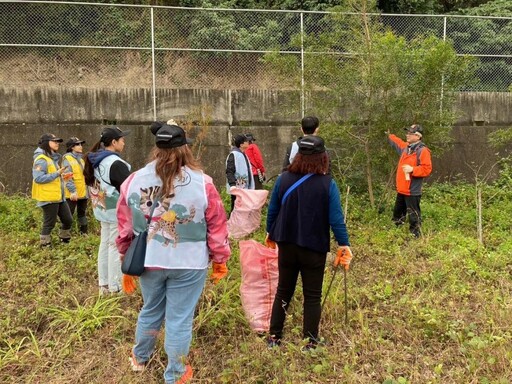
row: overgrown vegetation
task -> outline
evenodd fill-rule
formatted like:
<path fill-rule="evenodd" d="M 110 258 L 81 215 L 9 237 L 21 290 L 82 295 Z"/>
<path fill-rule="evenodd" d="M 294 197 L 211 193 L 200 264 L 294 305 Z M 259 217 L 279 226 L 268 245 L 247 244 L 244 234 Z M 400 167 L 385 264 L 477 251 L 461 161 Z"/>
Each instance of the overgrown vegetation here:
<path fill-rule="evenodd" d="M 306 109 L 321 117 L 321 134 L 337 151 L 333 165 L 333 171 L 353 185 L 366 184 L 371 206 L 375 206 L 376 196 L 375 186 L 388 176 L 396 163 L 387 145 L 385 131 L 390 131 L 401 136 L 403 127 L 416 123 L 422 124 L 434 153 L 438 154 L 449 146 L 451 128 L 457 117 L 454 106 L 457 89 L 473 77 L 473 62 L 469 57 L 458 57 L 452 45 L 429 34 L 409 40 L 393 33 L 372 13 L 376 11 L 376 2 L 372 0 L 349 0 L 342 12 L 331 14 L 330 26 L 321 33 L 312 33 L 305 36 L 304 45 L 308 47 L 305 57 L 304 77 L 294 69 L 299 65 L 297 57 L 274 54 L 265 57 L 278 76 L 296 81 L 297 87 L 303 82 L 308 95 Z M 322 55 L 313 54 L 321 51 L 334 53 Z M 347 53 L 346 57 L 334 54 L 341 51 Z M 297 36 L 295 43 L 300 44 L 302 36 Z"/>
<path fill-rule="evenodd" d="M 237 242 L 232 242 L 233 256 L 229 263 L 230 277 L 215 286 L 207 282 L 195 321 L 195 335 L 190 359 L 195 372 L 193 383 L 506 383 L 512 382 L 512 270 L 510 259 L 512 252 L 511 226 L 512 202 L 507 195 L 511 181 L 506 175 L 494 184 L 483 187 L 483 245 L 477 240 L 474 186 L 464 184 L 442 184 L 427 186 L 423 198 L 424 236 L 419 240 L 410 239 L 405 228 L 395 228 L 390 221 L 392 199 L 382 201 L 381 214 L 367 206 L 368 196 L 351 193 L 348 197 L 348 224 L 355 257 L 348 275 L 349 326 L 344 326 L 343 275 L 338 273 L 325 304 L 320 333 L 328 344 L 312 354 L 300 353 L 302 320 L 301 289 L 297 291 L 286 327 L 286 343 L 278 350 L 268 350 L 263 340 L 251 331 L 244 316 L 239 296 L 240 274 Z M 96 256 L 99 239 L 97 225 L 88 237 L 75 236 L 69 245 L 54 244 L 52 249 L 39 249 L 38 241 L 41 213 L 27 197 L 0 195 L 0 296 L 2 311 L 0 319 L 0 383 L 159 383 L 166 360 L 161 337 L 155 355 L 145 373 L 131 373 L 127 359 L 133 340 L 137 313 L 142 303 L 140 295 L 99 297 L 97 292 Z M 332 277 L 332 268 L 328 265 L 324 285 L 324 293 Z M 251 237 L 262 242 L 265 232 L 261 229 Z"/>

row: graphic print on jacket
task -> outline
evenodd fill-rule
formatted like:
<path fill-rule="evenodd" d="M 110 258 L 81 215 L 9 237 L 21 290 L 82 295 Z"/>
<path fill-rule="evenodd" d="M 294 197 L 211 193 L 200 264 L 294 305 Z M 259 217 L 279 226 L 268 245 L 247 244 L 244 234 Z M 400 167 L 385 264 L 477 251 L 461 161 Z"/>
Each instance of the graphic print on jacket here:
<path fill-rule="evenodd" d="M 195 206 L 191 206 L 188 214 L 186 216 L 187 208 L 182 205 L 174 205 L 170 210 L 170 205 L 171 197 L 159 198 L 158 204 L 153 211 L 153 218 L 148 230 L 148 242 L 159 234 L 164 240 L 162 245 L 168 246 L 172 240 L 174 248 L 179 243 L 179 236 L 176 227 L 177 224 L 184 225 L 192 223 L 196 212 Z M 152 187 L 140 189 L 140 208 L 146 217 L 150 215 L 153 203 L 160 190 L 160 186 L 152 186 Z"/>
<path fill-rule="evenodd" d="M 89 187 L 89 191 L 91 202 L 93 208 L 98 208 L 103 210 L 107 210 L 106 203 L 106 193 L 101 188 L 101 186 L 97 179 L 95 179 L 93 184 L 94 185 Z"/>
<path fill-rule="evenodd" d="M 248 185 L 248 177 L 247 175 L 243 175 L 235 171 L 236 185 L 237 188 L 246 189 Z"/>

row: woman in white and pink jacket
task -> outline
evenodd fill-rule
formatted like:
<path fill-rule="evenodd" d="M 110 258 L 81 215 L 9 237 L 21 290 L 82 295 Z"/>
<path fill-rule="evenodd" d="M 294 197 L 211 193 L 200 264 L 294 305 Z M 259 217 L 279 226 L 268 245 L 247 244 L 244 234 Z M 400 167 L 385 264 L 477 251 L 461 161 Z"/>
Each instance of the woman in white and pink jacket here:
<path fill-rule="evenodd" d="M 151 161 L 143 168 L 133 174 L 123 183 L 117 207 L 118 231 L 117 245 L 122 259 L 134 236 L 146 229 L 148 217 L 152 216 L 148 231 L 148 238 L 144 273 L 139 277 L 144 303 L 138 318 L 134 345 L 130 359 L 132 370 L 142 371 L 154 351 L 158 333 L 165 319 L 165 349 L 168 356 L 168 364 L 164 374 L 165 383 L 185 383 L 192 378 L 192 368 L 185 364 L 192 337 L 192 325 L 194 312 L 205 283 L 209 261 L 213 264 L 212 281 L 217 282 L 228 274 L 226 263 L 231 254 L 228 239 L 226 215 L 221 199 L 210 177 L 203 173 L 188 146 L 185 132 L 173 120 L 166 123 L 152 123 L 151 130 L 156 137 L 156 144 L 151 153 Z"/>

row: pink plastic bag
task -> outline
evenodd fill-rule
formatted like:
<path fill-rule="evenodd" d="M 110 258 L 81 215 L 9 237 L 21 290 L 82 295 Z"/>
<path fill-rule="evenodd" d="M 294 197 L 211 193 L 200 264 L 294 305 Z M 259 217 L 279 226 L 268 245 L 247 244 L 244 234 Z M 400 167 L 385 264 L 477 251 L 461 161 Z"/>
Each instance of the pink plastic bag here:
<path fill-rule="evenodd" d="M 233 210 L 227 223 L 229 236 L 235 239 L 239 239 L 252 233 L 259 228 L 261 220 L 261 209 L 265 203 L 268 195 L 268 190 L 253 190 L 234 188 L 229 192 L 236 196 L 235 205 Z"/>
<path fill-rule="evenodd" d="M 272 307 L 277 288 L 278 280 L 278 254 L 277 249 L 270 249 L 259 243 L 254 240 L 245 240 L 239 242 L 240 252 L 241 272 L 242 276 L 240 289 L 242 305 L 246 316 L 252 329 L 257 332 L 267 332 L 269 329 Z"/>

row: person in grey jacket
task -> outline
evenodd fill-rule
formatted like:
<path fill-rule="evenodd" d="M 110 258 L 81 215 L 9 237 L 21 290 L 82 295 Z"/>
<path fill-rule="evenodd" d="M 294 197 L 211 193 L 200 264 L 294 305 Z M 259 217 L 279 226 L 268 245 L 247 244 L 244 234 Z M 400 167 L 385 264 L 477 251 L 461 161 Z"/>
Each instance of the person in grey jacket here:
<path fill-rule="evenodd" d="M 58 217 L 62 224 L 59 237 L 62 242 L 69 242 L 71 237 L 72 216 L 64 195 L 64 178 L 71 174 L 66 167 L 60 167 L 59 163 L 62 156 L 58 153 L 59 145 L 63 140 L 52 134 L 47 133 L 42 135 L 39 141 L 38 146 L 34 153 L 34 159 L 32 171 L 33 180 L 32 185 L 32 198 L 37 201 L 37 206 L 42 208 L 43 214 L 43 223 L 40 236 L 40 246 L 45 247 L 51 245 L 51 232 L 55 225 Z"/>
<path fill-rule="evenodd" d="M 76 208 L 80 234 L 87 234 L 88 230 L 88 223 L 86 214 L 88 199 L 87 188 L 85 183 L 84 170 L 85 163 L 83 157 L 83 144 L 86 142 L 76 137 L 71 137 L 66 143 L 67 151 L 62 158 L 62 166 L 67 168 L 72 171 L 72 176 L 66 183 L 65 196 L 72 215 L 73 216 Z"/>

